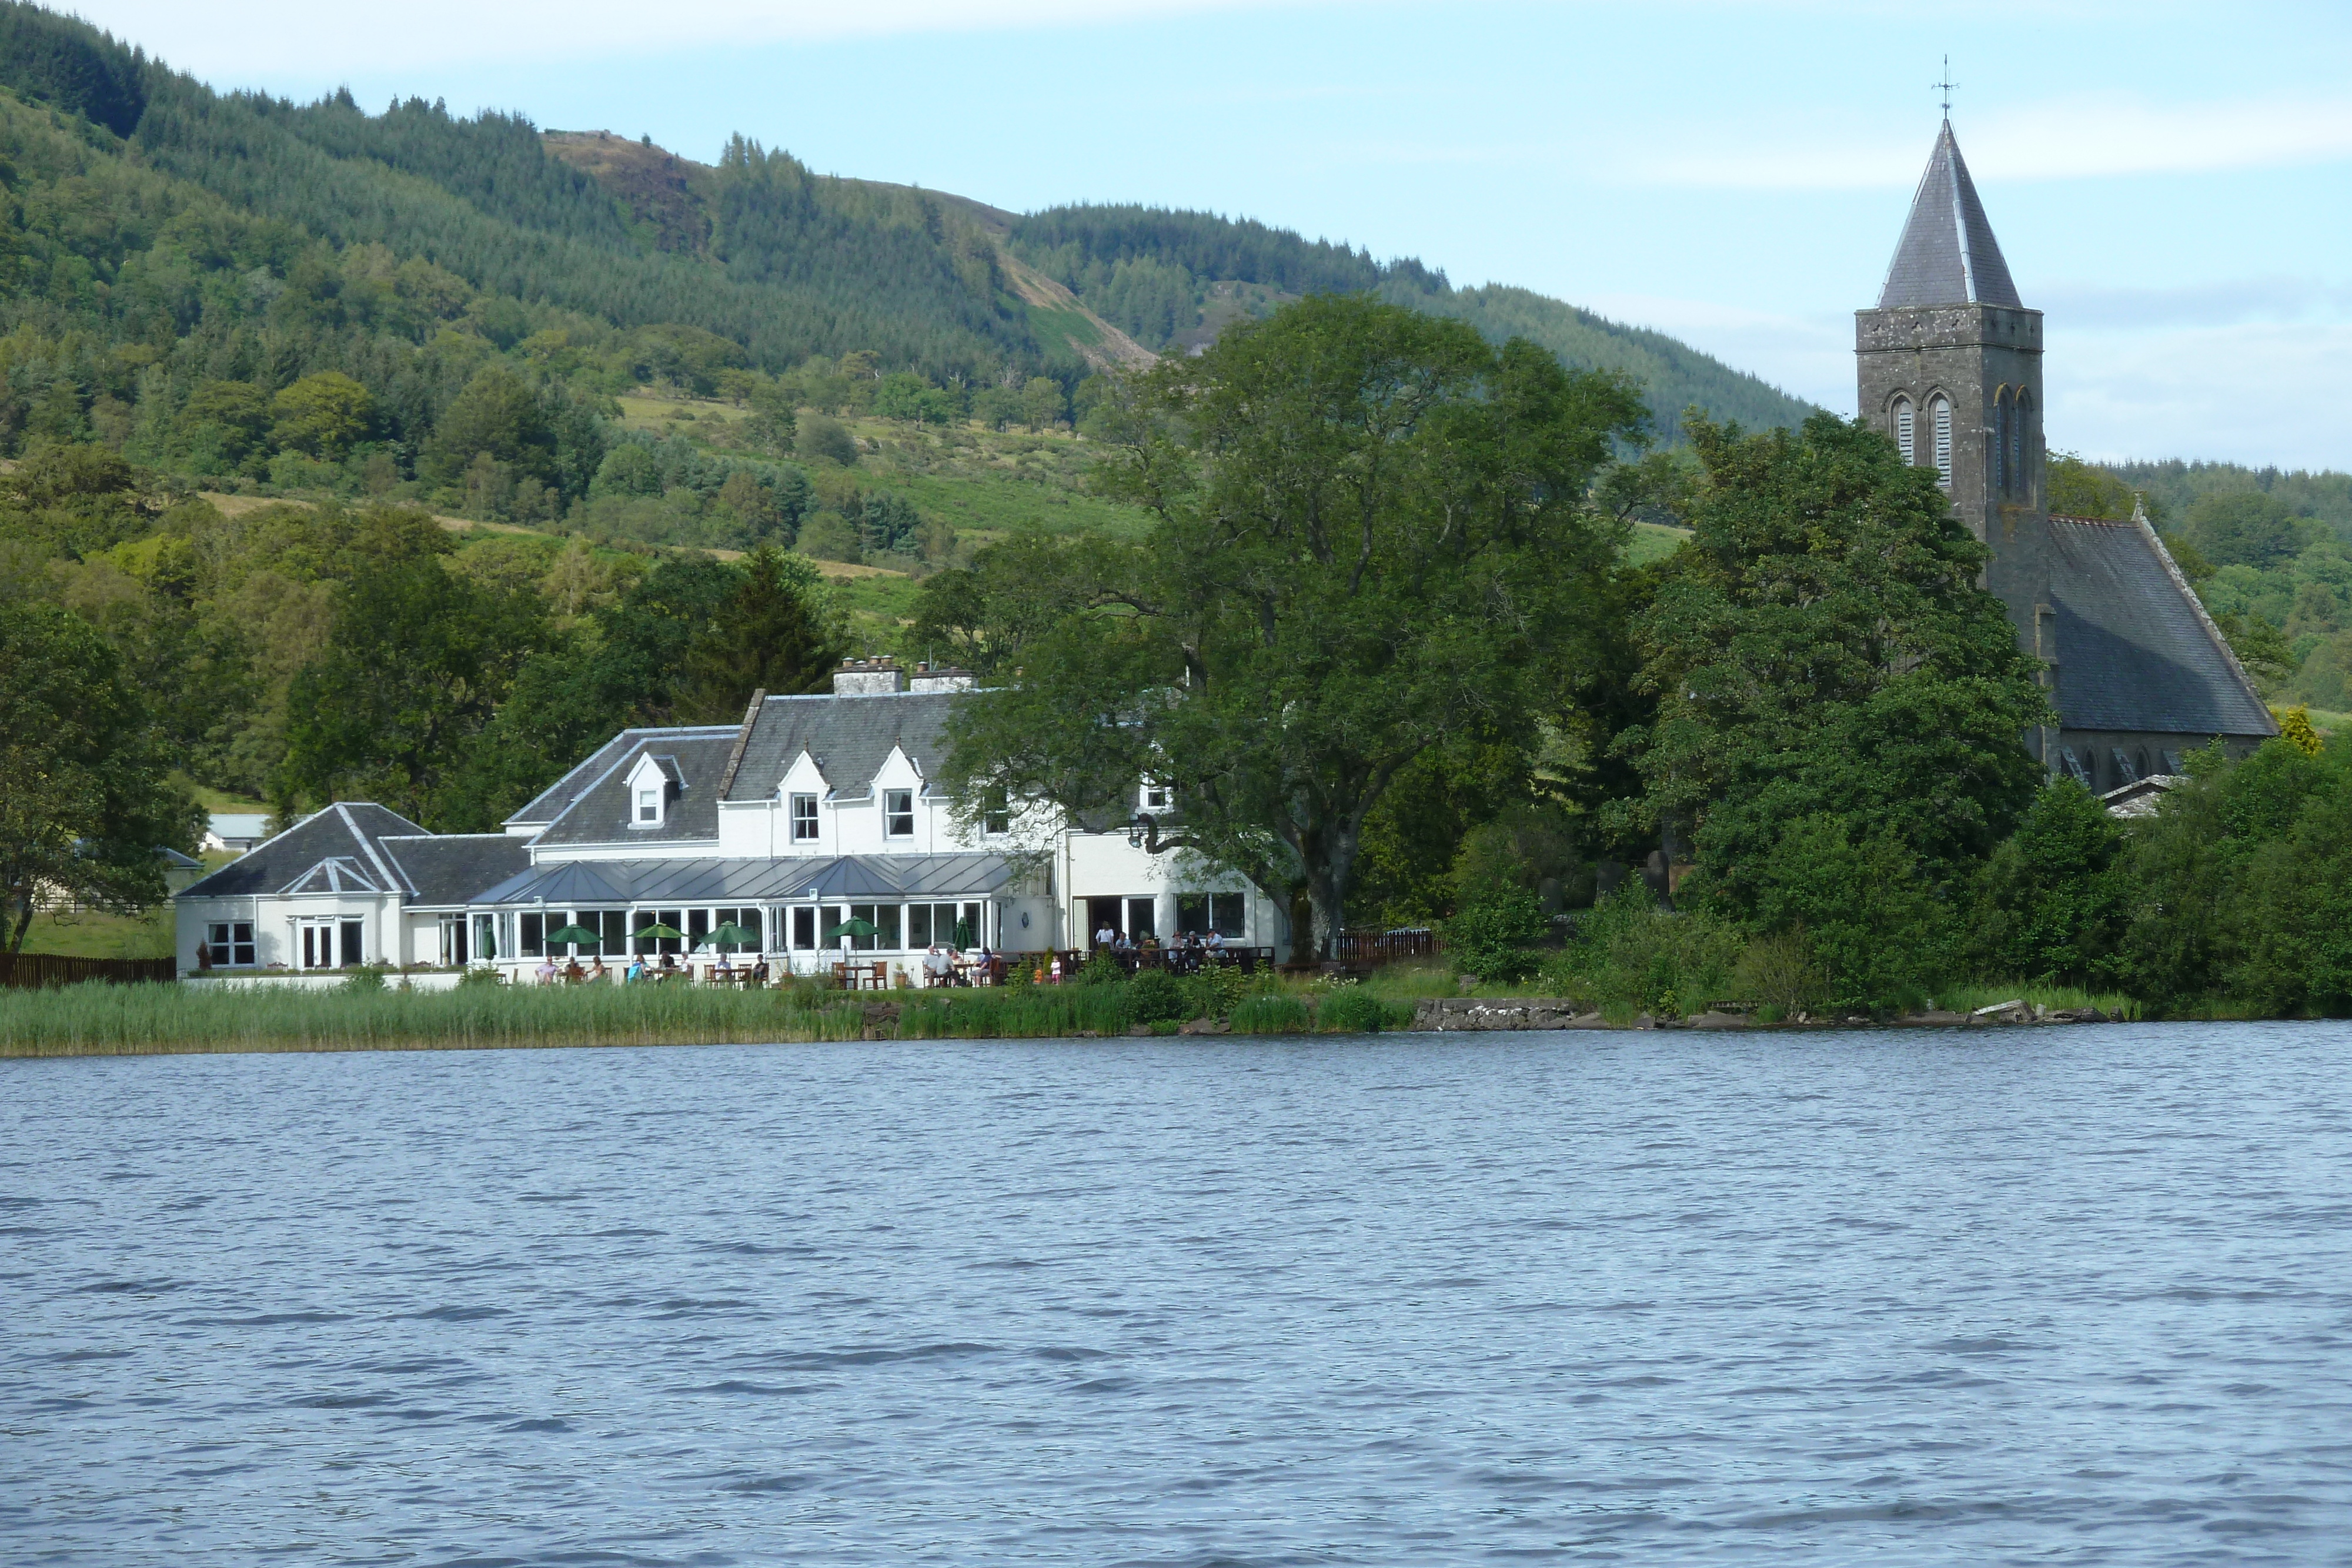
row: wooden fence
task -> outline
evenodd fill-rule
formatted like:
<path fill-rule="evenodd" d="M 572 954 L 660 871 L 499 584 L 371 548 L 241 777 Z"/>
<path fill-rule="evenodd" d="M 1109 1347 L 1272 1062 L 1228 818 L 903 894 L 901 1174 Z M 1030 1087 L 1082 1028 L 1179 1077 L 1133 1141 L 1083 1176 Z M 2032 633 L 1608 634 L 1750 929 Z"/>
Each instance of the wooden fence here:
<path fill-rule="evenodd" d="M 36 954 L 0 955 L 0 988 L 34 988 L 96 981 L 124 983 L 176 980 L 176 959 L 170 957 L 149 959 L 105 959 Z"/>
<path fill-rule="evenodd" d="M 1342 933 L 1338 940 L 1339 962 L 1356 967 L 1375 967 L 1412 959 L 1433 957 L 1443 949 L 1435 933 L 1428 928 L 1370 933 Z"/>

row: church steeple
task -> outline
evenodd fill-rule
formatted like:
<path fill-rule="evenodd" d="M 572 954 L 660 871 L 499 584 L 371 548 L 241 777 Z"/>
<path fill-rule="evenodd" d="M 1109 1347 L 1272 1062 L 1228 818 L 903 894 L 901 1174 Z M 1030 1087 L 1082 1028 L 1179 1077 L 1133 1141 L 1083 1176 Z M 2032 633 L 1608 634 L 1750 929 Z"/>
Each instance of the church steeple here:
<path fill-rule="evenodd" d="M 1879 301 L 1882 309 L 1907 307 L 1979 304 L 2021 308 L 2021 303 L 1947 119 L 1920 183 Z"/>

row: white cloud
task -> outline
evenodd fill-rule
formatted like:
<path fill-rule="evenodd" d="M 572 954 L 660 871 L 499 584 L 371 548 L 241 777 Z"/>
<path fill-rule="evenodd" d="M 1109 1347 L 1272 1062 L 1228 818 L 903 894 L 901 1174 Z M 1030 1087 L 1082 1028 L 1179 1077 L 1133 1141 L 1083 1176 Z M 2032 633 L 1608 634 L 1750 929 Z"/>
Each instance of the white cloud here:
<path fill-rule="evenodd" d="M 2331 162 L 2352 158 L 2352 99 L 2275 97 L 2158 106 L 2116 95 L 2099 95 L 1968 116 L 1959 126 L 1961 148 L 1972 172 L 1982 180 L 2040 181 L 2159 173 L 2199 173 Z M 1701 144 L 1631 162 L 1635 176 L 1668 183 L 1740 189 L 1908 188 L 1920 177 L 1925 139 L 1908 123 L 1895 139 L 1856 124 L 1783 137 L 1711 135 Z"/>
<path fill-rule="evenodd" d="M 2071 331 L 2062 323 L 2053 326 L 2046 353 L 2047 432 L 2051 445 L 2101 458 L 2179 456 L 2305 468 L 2352 469 L 2352 440 L 2347 440 L 2336 390 L 2342 364 L 2352 355 L 2352 325 L 2270 324 L 2115 333 Z"/>

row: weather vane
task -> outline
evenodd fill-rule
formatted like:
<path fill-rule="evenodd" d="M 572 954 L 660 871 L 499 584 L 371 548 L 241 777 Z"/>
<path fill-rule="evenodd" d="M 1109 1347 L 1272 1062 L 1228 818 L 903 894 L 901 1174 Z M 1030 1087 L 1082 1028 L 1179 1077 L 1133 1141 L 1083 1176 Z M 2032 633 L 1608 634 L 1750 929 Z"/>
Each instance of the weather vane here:
<path fill-rule="evenodd" d="M 1958 85 L 1949 79 L 1949 58 L 1948 54 L 1943 57 L 1942 80 L 1930 85 L 1942 92 L 1942 109 L 1944 118 L 1948 122 L 1952 103 L 1951 93 Z"/>

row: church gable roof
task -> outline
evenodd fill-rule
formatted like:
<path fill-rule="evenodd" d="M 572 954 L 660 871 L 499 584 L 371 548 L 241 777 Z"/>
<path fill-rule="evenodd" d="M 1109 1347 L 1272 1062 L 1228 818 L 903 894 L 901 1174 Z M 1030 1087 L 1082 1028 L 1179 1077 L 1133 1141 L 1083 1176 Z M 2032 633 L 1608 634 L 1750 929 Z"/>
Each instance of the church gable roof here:
<path fill-rule="evenodd" d="M 2057 614 L 2059 665 L 2056 700 L 2065 729 L 2212 736 L 2274 736 L 2277 727 L 2208 616 L 2146 521 L 2112 522 L 2054 516 L 2049 524 L 2052 601 Z"/>
<path fill-rule="evenodd" d="M 1942 129 L 1921 182 L 1884 287 L 1879 308 L 1984 303 L 2020 308 L 2023 308 L 1948 121 Z"/>

